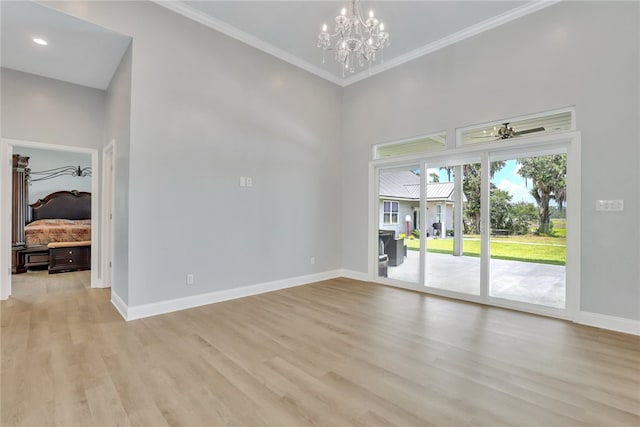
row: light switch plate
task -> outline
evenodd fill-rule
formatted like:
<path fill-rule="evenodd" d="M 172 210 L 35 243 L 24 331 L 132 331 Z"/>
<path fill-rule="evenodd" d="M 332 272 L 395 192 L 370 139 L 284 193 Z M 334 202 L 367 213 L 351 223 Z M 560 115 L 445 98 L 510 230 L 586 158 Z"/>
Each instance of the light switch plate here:
<path fill-rule="evenodd" d="M 246 177 L 242 176 L 240 178 L 240 187 L 245 187 L 247 185 L 246 181 Z"/>
<path fill-rule="evenodd" d="M 596 200 L 596 211 L 623 211 L 624 207 L 623 200 Z"/>

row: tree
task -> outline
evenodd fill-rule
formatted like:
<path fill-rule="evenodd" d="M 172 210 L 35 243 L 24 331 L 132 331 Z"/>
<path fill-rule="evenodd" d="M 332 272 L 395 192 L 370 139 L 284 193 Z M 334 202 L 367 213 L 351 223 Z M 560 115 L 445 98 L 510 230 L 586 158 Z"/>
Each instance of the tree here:
<path fill-rule="evenodd" d="M 527 180 L 531 180 L 533 187 L 530 192 L 538 204 L 538 211 L 539 223 L 538 232 L 545 234 L 550 232 L 550 201 L 555 200 L 561 210 L 566 198 L 566 154 L 560 155 L 554 155 L 534 157 L 518 160 L 521 166 L 517 173 Z"/>
<path fill-rule="evenodd" d="M 464 211 L 464 222 L 465 232 L 468 233 L 478 234 L 480 231 L 481 185 L 481 177 L 480 172 L 481 168 L 480 164 L 470 164 L 465 166 L 463 172 L 463 191 L 467 198 L 467 202 Z"/>
<path fill-rule="evenodd" d="M 534 203 L 519 202 L 511 205 L 511 216 L 513 220 L 513 226 L 511 231 L 515 234 L 521 235 L 528 234 L 530 230 L 531 223 L 537 219 L 538 213 Z"/>
<path fill-rule="evenodd" d="M 496 188 L 492 188 L 490 196 L 490 223 L 492 229 L 500 229 L 513 230 L 513 220 L 511 214 L 511 202 L 512 196 L 507 191 Z"/>
<path fill-rule="evenodd" d="M 465 232 L 470 233 L 480 233 L 481 197 L 481 163 L 474 163 L 472 164 L 467 164 L 463 166 L 463 191 L 467 198 L 467 202 L 465 207 L 464 214 Z M 497 161 L 490 164 L 490 177 L 494 177 L 492 176 L 506 165 L 504 161 Z M 490 186 L 492 189 L 496 187 L 492 184 Z"/>
<path fill-rule="evenodd" d="M 440 167 L 440 170 L 445 170 L 447 174 L 447 181 L 450 182 L 451 182 L 451 179 L 453 171 L 453 167 Z"/>
<path fill-rule="evenodd" d="M 429 176 L 431 179 L 431 181 L 429 182 L 437 183 L 441 180 L 439 180 L 439 174 L 437 172 L 433 172 L 429 174 Z"/>
<path fill-rule="evenodd" d="M 474 163 L 472 164 L 466 164 L 462 166 L 463 176 L 463 191 L 467 199 L 464 211 L 464 223 L 465 233 L 473 233 L 478 234 L 480 230 L 481 198 L 481 163 Z M 494 177 L 492 176 L 506 165 L 504 161 L 496 161 L 490 163 L 490 177 Z M 441 167 L 440 169 L 446 171 L 449 182 L 454 172 L 454 167 Z M 492 183 L 490 188 L 496 188 Z"/>

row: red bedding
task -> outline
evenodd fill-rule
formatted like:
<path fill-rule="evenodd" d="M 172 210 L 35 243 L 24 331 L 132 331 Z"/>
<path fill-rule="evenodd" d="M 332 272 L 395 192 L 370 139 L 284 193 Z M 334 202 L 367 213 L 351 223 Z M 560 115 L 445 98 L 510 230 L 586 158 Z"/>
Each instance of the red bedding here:
<path fill-rule="evenodd" d="M 33 221 L 25 226 L 25 238 L 27 245 L 45 245 L 52 242 L 87 241 L 91 240 L 91 220 L 44 219 Z"/>

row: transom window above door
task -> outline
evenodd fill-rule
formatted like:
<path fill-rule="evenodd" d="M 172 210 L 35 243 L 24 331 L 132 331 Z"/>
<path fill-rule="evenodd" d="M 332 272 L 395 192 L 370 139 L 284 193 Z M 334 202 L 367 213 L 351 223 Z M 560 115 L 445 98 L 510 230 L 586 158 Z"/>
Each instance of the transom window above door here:
<path fill-rule="evenodd" d="M 477 144 L 528 136 L 535 136 L 552 133 L 574 130 L 574 117 L 573 110 L 566 109 L 534 115 L 503 120 L 464 128 L 458 130 L 457 145 L 464 145 Z"/>
<path fill-rule="evenodd" d="M 392 158 L 442 150 L 446 148 L 446 133 L 439 133 L 418 137 L 414 137 L 392 142 L 381 143 L 373 145 L 373 159 Z"/>

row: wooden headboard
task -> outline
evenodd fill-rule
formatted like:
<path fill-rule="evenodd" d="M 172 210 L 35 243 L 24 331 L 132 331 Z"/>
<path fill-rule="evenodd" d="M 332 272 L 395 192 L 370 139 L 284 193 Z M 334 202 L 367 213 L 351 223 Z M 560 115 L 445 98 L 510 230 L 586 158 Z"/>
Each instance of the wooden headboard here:
<path fill-rule="evenodd" d="M 63 219 L 78 220 L 91 218 L 91 193 L 87 192 L 79 192 L 75 190 L 71 191 L 60 191 L 52 193 L 30 205 L 31 207 L 31 221 L 42 219 Z"/>

